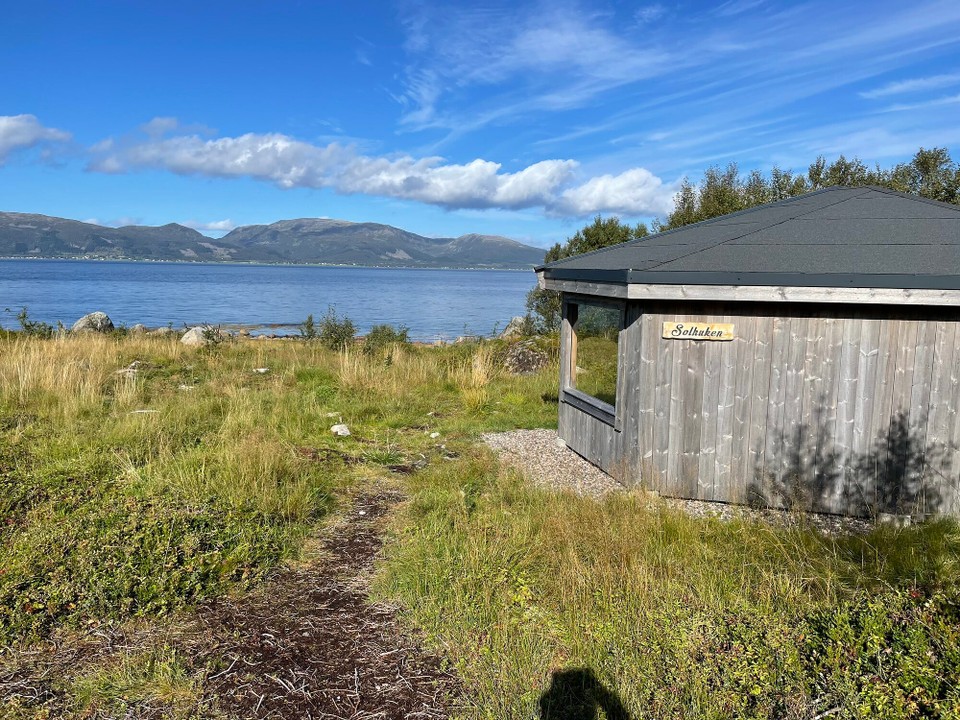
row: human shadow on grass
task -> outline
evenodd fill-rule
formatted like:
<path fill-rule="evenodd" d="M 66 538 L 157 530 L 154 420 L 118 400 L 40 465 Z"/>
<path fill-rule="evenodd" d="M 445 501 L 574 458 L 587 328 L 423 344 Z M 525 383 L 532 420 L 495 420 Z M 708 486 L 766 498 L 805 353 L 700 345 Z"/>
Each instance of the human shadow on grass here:
<path fill-rule="evenodd" d="M 539 706 L 541 720 L 598 720 L 601 709 L 608 720 L 630 720 L 630 716 L 624 707 L 617 693 L 603 685 L 590 668 L 572 668 L 555 671 L 552 676 L 550 686 L 540 697 Z"/>

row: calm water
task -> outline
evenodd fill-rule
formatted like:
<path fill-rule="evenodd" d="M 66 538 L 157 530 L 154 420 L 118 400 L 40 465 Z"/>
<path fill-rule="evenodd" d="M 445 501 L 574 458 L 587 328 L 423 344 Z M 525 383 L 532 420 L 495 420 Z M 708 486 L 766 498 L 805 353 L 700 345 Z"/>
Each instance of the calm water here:
<path fill-rule="evenodd" d="M 351 317 L 361 334 L 377 323 L 408 326 L 412 340 L 452 339 L 463 334 L 489 335 L 496 327 L 503 328 L 512 316 L 523 314 L 526 292 L 536 283 L 533 272 L 207 264 L 50 260 L 0 260 L 0 326 L 17 327 L 15 313 L 27 305 L 31 319 L 52 323 L 60 320 L 68 327 L 82 315 L 99 309 L 107 313 L 116 325 L 180 326 L 204 323 L 254 326 L 264 330 L 271 326 L 281 326 L 274 332 L 296 332 L 296 325 L 312 313 L 317 320 L 333 304 L 338 314 Z"/>

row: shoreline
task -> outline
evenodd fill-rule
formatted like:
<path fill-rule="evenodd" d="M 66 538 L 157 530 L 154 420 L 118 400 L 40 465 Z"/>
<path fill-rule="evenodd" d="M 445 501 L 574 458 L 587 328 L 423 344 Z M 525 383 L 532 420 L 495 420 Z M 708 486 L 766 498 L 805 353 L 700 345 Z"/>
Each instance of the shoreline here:
<path fill-rule="evenodd" d="M 402 270 L 431 270 L 533 272 L 535 264 L 528 267 L 450 266 L 395 265 L 378 265 L 323 263 L 274 263 L 221 260 L 157 260 L 146 258 L 124 258 L 68 257 L 0 256 L 0 261 L 42 261 L 116 263 L 140 263 L 182 265 L 237 266 L 250 267 L 309 267 L 322 268 Z"/>

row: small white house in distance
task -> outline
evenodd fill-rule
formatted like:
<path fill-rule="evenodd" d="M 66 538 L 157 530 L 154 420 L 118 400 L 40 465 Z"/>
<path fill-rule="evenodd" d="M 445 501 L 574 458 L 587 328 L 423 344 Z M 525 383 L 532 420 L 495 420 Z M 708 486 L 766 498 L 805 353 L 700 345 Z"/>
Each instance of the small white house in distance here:
<path fill-rule="evenodd" d="M 563 309 L 558 433 L 568 446 L 627 485 L 639 485 L 667 496 L 858 515 L 881 513 L 927 515 L 960 513 L 960 207 L 877 188 L 833 187 L 537 267 L 539 286 L 561 292 Z"/>

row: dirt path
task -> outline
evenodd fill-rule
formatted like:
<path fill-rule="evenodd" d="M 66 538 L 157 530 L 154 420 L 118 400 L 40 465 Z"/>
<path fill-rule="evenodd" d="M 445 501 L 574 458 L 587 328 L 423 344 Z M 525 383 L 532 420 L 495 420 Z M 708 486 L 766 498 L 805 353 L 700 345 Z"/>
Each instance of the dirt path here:
<path fill-rule="evenodd" d="M 442 669 L 441 662 L 400 631 L 394 609 L 371 603 L 365 589 L 382 542 L 380 520 L 399 497 L 389 491 L 359 496 L 342 521 L 325 534 L 311 559 L 283 570 L 254 592 L 235 598 L 224 598 L 206 603 L 170 626 L 144 626 L 134 629 L 105 629 L 68 643 L 52 642 L 0 663 L 0 700 L 9 700 L 14 691 L 27 718 L 34 710 L 48 713 L 42 717 L 67 716 L 71 702 L 58 687 L 63 678 L 119 661 L 126 654 L 162 644 L 187 661 L 189 673 L 198 679 L 199 698 L 192 702 L 191 717 L 230 718 L 393 720 L 403 718 L 446 718 L 459 689 L 455 677 Z M 134 701 L 117 714 L 97 708 L 91 717 L 166 718 L 170 709 L 153 701 Z M 6 717 L 0 701 L 0 717 Z"/>
<path fill-rule="evenodd" d="M 393 610 L 369 603 L 363 585 L 382 542 L 376 524 L 396 498 L 382 494 L 360 498 L 353 506 L 347 520 L 322 543 L 329 559 L 310 566 L 286 570 L 261 591 L 238 602 L 219 601 L 200 608 L 198 619 L 208 627 L 216 645 L 209 651 L 229 666 L 209 676 L 203 690 L 222 710 L 233 716 L 251 718 L 446 718 L 447 697 L 455 691 L 455 680 L 441 669 L 438 659 L 427 655 L 399 632 Z"/>

